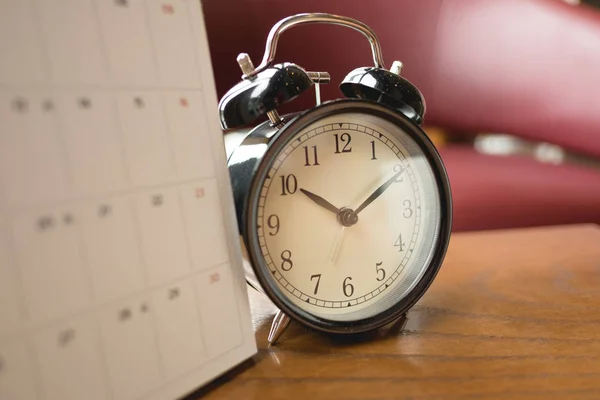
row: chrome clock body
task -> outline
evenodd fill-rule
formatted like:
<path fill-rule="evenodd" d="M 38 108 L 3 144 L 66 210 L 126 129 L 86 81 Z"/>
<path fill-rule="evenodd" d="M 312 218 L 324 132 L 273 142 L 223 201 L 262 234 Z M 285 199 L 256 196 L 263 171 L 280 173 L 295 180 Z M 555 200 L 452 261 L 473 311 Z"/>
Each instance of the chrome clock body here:
<path fill-rule="evenodd" d="M 445 169 L 434 146 L 421 129 L 410 121 L 407 117 L 393 109 L 371 101 L 350 99 L 344 99 L 326 103 L 294 116 L 286 116 L 284 125 L 278 129 L 267 122 L 253 129 L 233 152 L 228 161 L 240 231 L 248 258 L 246 265 L 251 265 L 253 270 L 247 270 L 248 281 L 253 287 L 265 292 L 284 313 L 311 327 L 329 332 L 344 333 L 367 331 L 387 324 L 400 317 L 422 296 L 433 280 L 443 260 L 450 236 L 452 210 L 451 193 Z M 261 240 L 257 227 L 266 225 L 258 210 L 262 188 L 269 170 L 285 149 L 308 124 L 318 124 L 332 115 L 354 115 L 370 115 L 382 118 L 399 129 L 394 134 L 402 135 L 419 147 L 424 163 L 432 175 L 432 186 L 421 190 L 423 197 L 429 189 L 437 192 L 429 194 L 431 198 L 437 199 L 438 217 L 428 231 L 420 233 L 427 239 L 431 239 L 430 246 L 414 256 L 420 258 L 420 266 L 412 267 L 415 277 L 406 276 L 405 288 L 395 293 L 385 293 L 375 305 L 390 305 L 370 313 L 356 313 L 348 318 L 337 318 L 337 314 L 352 310 L 354 305 L 344 301 L 343 280 L 339 280 L 341 302 L 333 307 L 333 313 L 317 313 L 302 309 L 290 294 L 277 285 L 274 278 L 285 276 L 286 271 L 268 266 L 261 251 Z M 400 200 L 396 206 L 407 215 L 410 209 L 415 221 L 422 216 L 416 202 L 413 208 L 406 209 Z M 310 268 L 316 273 L 326 274 L 327 265 L 298 265 L 298 268 Z M 373 281 L 383 277 L 383 273 L 377 274 L 377 260 L 373 259 L 372 265 L 363 266 L 371 269 Z M 325 155 L 320 153 L 320 166 L 312 166 L 316 175 L 319 168 L 328 168 Z M 405 238 L 403 251 L 410 255 L 415 249 L 409 247 L 413 238 Z M 393 236 L 382 237 L 391 251 L 396 251 Z M 402 267 L 402 260 L 398 260 L 398 265 L 385 270 L 386 278 Z M 335 130 L 321 133 L 334 143 Z M 315 302 L 318 296 L 301 296 L 304 301 Z M 337 188 L 343 199 L 345 192 L 342 182 Z M 296 190 L 293 196 L 301 197 L 304 202 L 311 202 Z M 311 182 L 298 182 L 296 187 L 310 186 Z M 323 215 L 324 219 L 336 220 L 337 215 Z M 349 130 L 345 125 L 339 131 L 338 136 Z M 374 176 L 374 182 L 384 183 L 380 176 Z M 415 161 L 409 156 L 404 158 L 409 165 Z M 303 147 L 299 144 L 294 151 L 302 152 Z M 276 186 L 279 177 L 275 176 L 271 179 Z M 352 204 L 340 203 L 339 207 L 348 207 Z M 344 158 L 345 154 L 337 154 L 333 157 Z M 357 226 L 363 222 L 359 214 Z M 378 207 L 377 198 L 371 207 Z M 379 161 L 368 159 L 369 164 Z M 333 223 L 343 226 L 339 221 Z M 338 265 L 343 269 L 346 265 Z"/>
<path fill-rule="evenodd" d="M 418 301 L 433 281 L 442 263 L 450 238 L 452 219 L 451 191 L 445 168 L 435 147 L 420 127 L 425 113 L 425 102 L 419 90 L 401 75 L 402 63 L 395 61 L 389 70 L 385 69 L 380 45 L 374 32 L 366 25 L 350 18 L 327 14 L 300 14 L 278 21 L 269 34 L 262 63 L 255 69 L 247 53 L 237 56 L 243 79 L 226 93 L 218 105 L 223 129 L 246 126 L 265 114 L 270 119 L 251 130 L 229 157 L 228 162 L 240 235 L 246 258 L 245 266 L 248 284 L 269 296 L 280 310 L 274 321 L 268 340 L 274 343 L 292 318 L 309 327 L 329 333 L 355 333 L 376 329 L 400 318 Z M 344 98 L 320 103 L 319 85 L 331 81 L 328 72 L 310 72 L 293 63 L 273 64 L 277 41 L 282 32 L 297 24 L 324 23 L 344 26 L 361 32 L 371 44 L 374 66 L 353 69 L 339 85 Z M 276 109 L 314 87 L 317 98 L 316 106 L 299 113 L 281 117 Z"/>

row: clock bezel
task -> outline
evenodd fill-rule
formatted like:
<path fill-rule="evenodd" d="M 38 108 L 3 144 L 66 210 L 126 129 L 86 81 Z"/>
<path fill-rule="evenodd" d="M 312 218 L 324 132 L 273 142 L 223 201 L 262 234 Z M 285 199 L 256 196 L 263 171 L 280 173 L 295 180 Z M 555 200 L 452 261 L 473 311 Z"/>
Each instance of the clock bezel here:
<path fill-rule="evenodd" d="M 376 329 L 396 320 L 408 311 L 425 293 L 437 275 L 445 256 L 450 239 L 452 220 L 452 202 L 450 184 L 445 167 L 434 145 L 422 130 L 401 113 L 387 106 L 367 100 L 359 99 L 340 99 L 323 103 L 296 115 L 273 135 L 264 154 L 255 167 L 243 210 L 241 231 L 253 271 L 261 287 L 274 304 L 287 315 L 306 326 L 329 333 L 358 333 Z M 438 239 L 429 263 L 420 279 L 403 299 L 377 314 L 360 320 L 350 321 L 332 320 L 311 314 L 293 303 L 283 291 L 277 291 L 276 283 L 264 275 L 269 275 L 269 270 L 260 250 L 259 240 L 256 228 L 258 221 L 257 211 L 261 190 L 268 171 L 278 155 L 294 138 L 295 134 L 308 125 L 338 113 L 362 112 L 382 118 L 399 127 L 415 141 L 425 156 L 434 176 L 438 190 L 440 205 L 440 223 Z"/>

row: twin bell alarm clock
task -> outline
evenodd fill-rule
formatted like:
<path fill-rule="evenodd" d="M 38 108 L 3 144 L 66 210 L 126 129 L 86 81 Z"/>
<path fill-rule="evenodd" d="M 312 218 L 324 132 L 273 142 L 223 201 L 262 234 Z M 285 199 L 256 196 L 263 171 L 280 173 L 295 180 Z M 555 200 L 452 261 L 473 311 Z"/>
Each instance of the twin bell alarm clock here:
<path fill-rule="evenodd" d="M 399 319 L 421 298 L 437 274 L 449 243 L 452 216 L 451 191 L 446 171 L 435 147 L 420 127 L 425 111 L 425 101 L 417 88 L 400 75 L 402 64 L 396 60 L 389 70 L 385 68 L 380 44 L 374 32 L 363 23 L 346 17 L 319 13 L 294 15 L 280 21 L 270 30 L 262 63 L 256 69 L 247 54 L 240 54 L 237 60 L 243 74 L 242 80 L 227 92 L 218 104 L 222 129 L 229 129 L 249 125 L 265 114 L 269 119 L 253 128 L 231 154 L 228 161 L 239 229 L 249 266 L 246 272 L 248 284 L 266 294 L 279 309 L 269 335 L 269 342 L 274 343 L 286 328 L 291 318 L 313 329 L 338 334 L 358 333 L 379 328 Z M 321 103 L 318 94 L 319 85 L 330 80 L 329 73 L 307 71 L 299 65 L 289 62 L 273 64 L 278 38 L 286 30 L 295 26 L 314 23 L 334 24 L 360 31 L 370 42 L 374 65 L 353 69 L 340 84 L 342 98 Z M 276 108 L 315 88 L 318 104 L 302 112 L 281 116 Z"/>

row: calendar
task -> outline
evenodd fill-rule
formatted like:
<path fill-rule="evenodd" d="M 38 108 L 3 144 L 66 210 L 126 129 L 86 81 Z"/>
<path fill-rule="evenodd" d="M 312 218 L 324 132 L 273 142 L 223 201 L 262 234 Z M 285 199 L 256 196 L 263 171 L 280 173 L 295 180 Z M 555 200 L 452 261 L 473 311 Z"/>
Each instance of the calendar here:
<path fill-rule="evenodd" d="M 216 96 L 200 0 L 0 0 L 0 400 L 173 400 L 186 395 L 256 352 L 221 132 L 218 121 Z"/>

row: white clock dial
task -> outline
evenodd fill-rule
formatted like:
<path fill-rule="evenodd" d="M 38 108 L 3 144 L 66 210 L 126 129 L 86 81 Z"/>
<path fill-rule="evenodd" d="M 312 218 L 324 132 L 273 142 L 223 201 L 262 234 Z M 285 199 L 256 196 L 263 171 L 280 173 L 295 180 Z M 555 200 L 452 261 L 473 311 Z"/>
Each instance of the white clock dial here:
<path fill-rule="evenodd" d="M 275 158 L 260 188 L 257 212 L 257 236 L 266 271 L 279 289 L 292 303 L 310 313 L 330 319 L 353 320 L 375 315 L 401 299 L 418 281 L 427 267 L 439 231 L 440 207 L 434 175 L 421 150 L 409 135 L 387 120 L 369 114 L 341 113 L 315 121 L 298 132 Z"/>

